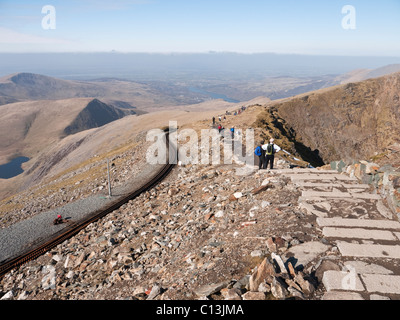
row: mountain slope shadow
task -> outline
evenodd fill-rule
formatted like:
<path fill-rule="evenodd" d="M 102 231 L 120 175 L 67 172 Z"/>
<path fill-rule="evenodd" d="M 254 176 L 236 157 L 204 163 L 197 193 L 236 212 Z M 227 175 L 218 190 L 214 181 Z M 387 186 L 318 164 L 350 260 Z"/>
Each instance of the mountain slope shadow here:
<path fill-rule="evenodd" d="M 119 119 L 123 118 L 127 114 L 125 112 L 112 106 L 106 104 L 102 102 L 97 99 L 94 99 L 80 112 L 71 124 L 64 129 L 64 136 L 71 135 L 83 131 L 94 128 L 100 127 L 104 125 Z"/>

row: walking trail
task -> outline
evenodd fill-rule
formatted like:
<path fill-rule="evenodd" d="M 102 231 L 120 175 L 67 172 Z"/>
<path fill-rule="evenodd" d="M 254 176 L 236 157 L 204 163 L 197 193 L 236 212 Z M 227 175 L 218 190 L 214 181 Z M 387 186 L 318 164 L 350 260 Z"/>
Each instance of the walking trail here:
<path fill-rule="evenodd" d="M 375 300 L 400 299 L 400 224 L 394 214 L 385 206 L 384 201 L 379 194 L 372 194 L 369 185 L 360 184 L 357 179 L 341 174 L 336 171 L 311 169 L 303 169 L 287 170 L 278 170 L 278 173 L 290 177 L 293 183 L 300 187 L 302 194 L 299 200 L 300 206 L 316 217 L 317 227 L 322 230 L 324 238 L 337 247 L 345 267 L 340 270 L 325 270 L 322 280 L 326 290 L 323 300 Z"/>

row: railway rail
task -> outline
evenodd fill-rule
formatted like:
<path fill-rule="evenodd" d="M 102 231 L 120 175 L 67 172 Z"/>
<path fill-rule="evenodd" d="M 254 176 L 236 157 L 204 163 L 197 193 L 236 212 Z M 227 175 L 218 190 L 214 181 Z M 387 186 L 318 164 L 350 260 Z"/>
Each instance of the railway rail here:
<path fill-rule="evenodd" d="M 106 207 L 96 211 L 89 215 L 85 218 L 77 222 L 70 223 L 69 226 L 58 233 L 54 234 L 52 238 L 47 240 L 43 243 L 34 248 L 32 248 L 19 255 L 4 262 L 0 266 L 0 280 L 6 274 L 12 270 L 30 261 L 34 260 L 75 235 L 92 223 L 97 221 L 112 212 L 116 210 L 129 201 L 137 197 L 141 194 L 151 189 L 165 178 L 175 166 L 176 161 L 170 161 L 173 163 L 168 163 L 162 167 L 158 173 L 154 177 L 139 188 L 135 190 L 128 195 L 113 202 Z M 170 151 L 173 151 L 176 157 L 175 160 L 177 160 L 177 149 L 173 145 Z M 167 150 L 169 150 L 169 141 L 168 137 L 169 133 L 167 131 L 166 138 Z"/>

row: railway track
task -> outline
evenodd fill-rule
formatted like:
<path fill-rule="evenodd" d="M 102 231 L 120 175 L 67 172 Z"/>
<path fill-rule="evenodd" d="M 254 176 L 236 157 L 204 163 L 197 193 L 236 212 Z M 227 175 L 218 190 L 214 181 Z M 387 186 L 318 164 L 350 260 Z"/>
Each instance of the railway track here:
<path fill-rule="evenodd" d="M 0 266 L 0 279 L 6 274 L 12 270 L 30 261 L 34 260 L 75 235 L 92 223 L 97 221 L 112 212 L 116 210 L 129 201 L 137 197 L 141 194 L 151 189 L 165 178 L 175 166 L 176 161 L 172 161 L 172 163 L 165 164 L 162 168 L 152 179 L 139 188 L 135 190 L 128 195 L 115 201 L 106 207 L 94 212 L 84 219 L 80 220 L 81 221 L 69 224 L 69 226 L 58 233 L 54 234 L 52 238 L 46 240 L 41 244 L 34 248 L 32 248 L 19 255 L 4 262 Z M 167 150 L 169 150 L 169 143 L 168 134 L 167 132 L 166 137 Z M 175 145 L 172 148 L 177 160 L 177 151 Z"/>

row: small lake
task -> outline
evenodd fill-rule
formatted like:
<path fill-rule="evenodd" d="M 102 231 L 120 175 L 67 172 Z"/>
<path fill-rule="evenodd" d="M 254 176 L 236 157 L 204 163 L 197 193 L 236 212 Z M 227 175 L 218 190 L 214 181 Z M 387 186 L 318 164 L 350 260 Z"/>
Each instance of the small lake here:
<path fill-rule="evenodd" d="M 20 174 L 24 172 L 24 171 L 21 166 L 23 162 L 24 163 L 30 160 L 29 158 L 25 157 L 17 157 L 9 162 L 0 166 L 0 179 L 9 179 L 19 175 Z"/>
<path fill-rule="evenodd" d="M 225 95 L 215 93 L 206 91 L 198 88 L 192 87 L 188 87 L 189 91 L 202 94 L 209 96 L 214 99 L 222 99 L 227 102 L 234 103 L 238 103 L 241 101 L 230 98 Z"/>

